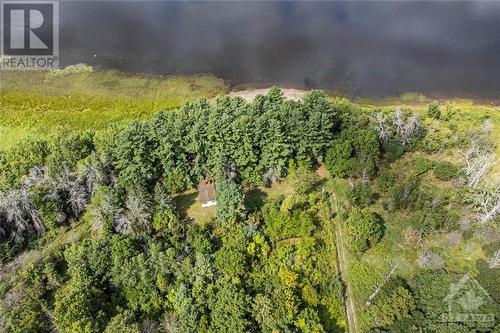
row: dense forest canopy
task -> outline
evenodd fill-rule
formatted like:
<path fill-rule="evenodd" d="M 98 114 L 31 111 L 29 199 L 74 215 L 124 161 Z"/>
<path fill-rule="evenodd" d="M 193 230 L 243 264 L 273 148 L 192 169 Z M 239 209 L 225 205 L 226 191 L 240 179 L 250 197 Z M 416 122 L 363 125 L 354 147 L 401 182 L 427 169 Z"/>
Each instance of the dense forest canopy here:
<path fill-rule="evenodd" d="M 46 138 L 30 138 L 0 153 L 0 257 L 2 264 L 0 329 L 7 332 L 344 332 L 349 322 L 344 305 L 353 292 L 359 330 L 378 332 L 486 332 L 500 329 L 496 322 L 444 322 L 439 320 L 450 285 L 459 282 L 465 272 L 473 274 L 492 299 L 477 306 L 499 318 L 498 253 L 500 239 L 498 230 L 499 190 L 485 180 L 494 158 L 495 142 L 491 140 L 491 121 L 487 118 L 473 129 L 456 131 L 454 108 L 432 103 L 424 114 L 405 108 L 367 110 L 341 98 L 331 98 L 321 91 L 311 91 L 300 101 L 287 100 L 278 88 L 273 89 L 249 103 L 238 97 L 222 97 L 186 102 L 179 110 L 160 112 L 147 120 L 133 120 L 98 131 L 67 131 Z M 204 180 L 215 181 L 217 193 L 216 213 L 207 224 L 194 220 L 180 207 L 178 197 Z M 456 262 L 445 257 L 452 252 L 435 241 L 445 236 L 455 241 L 453 251 L 458 251 L 464 241 L 481 239 L 472 262 Z M 348 282 L 342 277 L 337 246 L 339 228 L 345 232 L 348 255 Z M 44 254 L 18 272 L 9 271 L 8 267 L 15 267 L 30 250 Z M 270 188 L 287 185 L 291 190 L 275 197 L 267 194 Z M 460 151 L 460 159 L 442 158 L 445 151 Z"/>

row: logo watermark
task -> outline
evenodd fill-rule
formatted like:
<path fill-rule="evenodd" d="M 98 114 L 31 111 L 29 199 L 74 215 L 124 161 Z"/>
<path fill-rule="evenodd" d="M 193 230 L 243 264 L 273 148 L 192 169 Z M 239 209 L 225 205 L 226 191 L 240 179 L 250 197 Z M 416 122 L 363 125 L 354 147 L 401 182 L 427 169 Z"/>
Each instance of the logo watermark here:
<path fill-rule="evenodd" d="M 451 323 L 469 323 L 474 322 L 474 323 L 487 325 L 495 322 L 495 315 L 482 310 L 486 306 L 493 303 L 493 301 L 489 295 L 476 280 L 466 274 L 456 283 L 451 284 L 449 294 L 442 300 L 447 303 L 448 308 L 448 312 L 441 315 L 441 321 Z"/>
<path fill-rule="evenodd" d="M 0 1 L 1 5 L 0 20 L 1 32 L 0 69 L 7 70 L 47 70 L 54 69 L 59 67 L 59 3 L 56 1 Z"/>

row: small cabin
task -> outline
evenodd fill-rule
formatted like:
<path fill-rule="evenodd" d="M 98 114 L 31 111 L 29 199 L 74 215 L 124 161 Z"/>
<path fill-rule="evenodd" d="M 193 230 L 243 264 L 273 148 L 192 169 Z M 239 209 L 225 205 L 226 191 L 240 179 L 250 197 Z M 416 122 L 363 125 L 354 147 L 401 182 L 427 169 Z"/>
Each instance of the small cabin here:
<path fill-rule="evenodd" d="M 210 207 L 216 205 L 216 197 L 215 184 L 212 182 L 207 181 L 203 181 L 199 183 L 198 188 L 199 195 L 201 203 L 202 208 Z"/>

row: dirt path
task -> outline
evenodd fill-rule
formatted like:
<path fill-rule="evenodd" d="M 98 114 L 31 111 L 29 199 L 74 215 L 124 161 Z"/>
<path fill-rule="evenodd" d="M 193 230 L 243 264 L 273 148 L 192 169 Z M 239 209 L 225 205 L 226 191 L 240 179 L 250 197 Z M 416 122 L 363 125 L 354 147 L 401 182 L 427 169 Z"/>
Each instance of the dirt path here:
<path fill-rule="evenodd" d="M 335 206 L 336 218 L 335 216 L 336 232 L 337 248 L 340 272 L 342 281 L 346 287 L 345 296 L 346 307 L 346 311 L 348 323 L 348 333 L 357 333 L 359 332 L 357 324 L 357 320 L 356 315 L 351 284 L 350 284 L 348 279 L 347 262 L 347 251 L 345 248 L 346 244 L 342 229 L 337 200 L 335 193 L 332 193 L 333 202 L 331 202 L 332 206 Z"/>

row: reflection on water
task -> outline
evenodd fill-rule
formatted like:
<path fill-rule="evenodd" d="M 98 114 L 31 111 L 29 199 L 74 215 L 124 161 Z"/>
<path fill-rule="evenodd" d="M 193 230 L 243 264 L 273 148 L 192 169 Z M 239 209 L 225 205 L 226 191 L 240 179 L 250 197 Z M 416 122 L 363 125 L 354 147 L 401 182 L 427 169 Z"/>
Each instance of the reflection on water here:
<path fill-rule="evenodd" d="M 459 94 L 496 97 L 500 87 L 500 2 L 239 2 L 69 2 L 61 2 L 61 60 L 63 65 L 80 62 L 133 72 L 150 73 L 166 75 L 175 74 L 212 73 L 236 85 L 245 83 L 276 84 L 300 87 L 317 87 L 357 94 L 382 96 L 399 94 L 406 91 L 417 91 L 437 94 Z"/>

